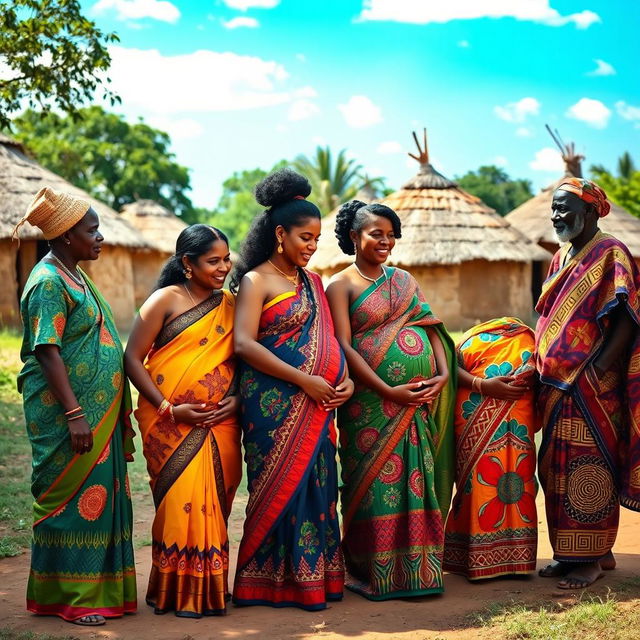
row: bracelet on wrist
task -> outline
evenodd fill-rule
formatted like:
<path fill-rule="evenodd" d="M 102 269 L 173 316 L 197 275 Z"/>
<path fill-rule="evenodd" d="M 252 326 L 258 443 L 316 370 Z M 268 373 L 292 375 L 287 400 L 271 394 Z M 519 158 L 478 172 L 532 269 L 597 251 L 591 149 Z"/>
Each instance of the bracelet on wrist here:
<path fill-rule="evenodd" d="M 73 409 L 66 411 L 64 415 L 66 416 L 70 416 L 78 412 L 82 412 L 82 407 L 79 405 Z"/>
<path fill-rule="evenodd" d="M 170 409 L 172 406 L 170 402 L 165 398 L 164 397 L 162 401 L 160 404 L 157 409 L 157 414 L 162 417 L 164 417 L 168 412 L 169 414 Z"/>
<path fill-rule="evenodd" d="M 67 422 L 69 422 L 86 417 L 86 414 L 82 413 L 81 414 L 77 414 L 72 416 L 67 417 Z"/>

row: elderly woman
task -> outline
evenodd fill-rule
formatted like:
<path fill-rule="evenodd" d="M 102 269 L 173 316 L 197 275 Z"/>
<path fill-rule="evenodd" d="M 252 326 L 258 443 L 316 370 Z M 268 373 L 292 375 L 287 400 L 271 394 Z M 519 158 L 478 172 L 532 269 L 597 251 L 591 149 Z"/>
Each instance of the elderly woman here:
<path fill-rule="evenodd" d="M 87 202 L 46 187 L 39 191 L 16 230 L 26 221 L 40 228 L 51 250 L 34 268 L 27 282 L 20 302 L 24 329 L 21 357 L 24 364 L 17 385 L 23 395 L 25 419 L 33 456 L 32 492 L 35 500 L 31 565 L 27 591 L 27 610 L 38 614 L 55 615 L 77 624 L 94 626 L 104 624 L 106 618 L 136 611 L 135 570 L 131 540 L 132 513 L 125 458 L 133 451 L 127 419 L 130 398 L 123 371 L 123 354 L 109 305 L 77 264 L 81 260 L 97 260 L 103 240 L 97 215 Z"/>

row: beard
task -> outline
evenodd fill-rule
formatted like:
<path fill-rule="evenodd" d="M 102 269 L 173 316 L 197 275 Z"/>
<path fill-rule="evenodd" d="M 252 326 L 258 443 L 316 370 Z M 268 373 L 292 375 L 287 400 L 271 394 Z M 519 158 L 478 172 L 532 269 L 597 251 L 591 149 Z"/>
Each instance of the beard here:
<path fill-rule="evenodd" d="M 570 225 L 564 225 L 559 229 L 555 229 L 555 233 L 560 243 L 565 243 L 570 241 L 582 233 L 584 229 L 585 223 L 584 217 L 579 215 L 575 217 L 573 223 Z"/>

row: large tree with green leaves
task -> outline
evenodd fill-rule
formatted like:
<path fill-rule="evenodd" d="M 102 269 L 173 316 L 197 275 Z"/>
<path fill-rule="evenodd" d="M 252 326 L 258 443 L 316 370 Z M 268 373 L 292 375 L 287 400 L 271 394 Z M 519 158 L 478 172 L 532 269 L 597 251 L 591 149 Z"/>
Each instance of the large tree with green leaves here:
<path fill-rule="evenodd" d="M 530 180 L 521 179 L 512 180 L 505 171 L 493 165 L 480 166 L 476 171 L 470 171 L 460 177 L 456 177 L 456 181 L 461 188 L 483 200 L 486 204 L 494 209 L 501 215 L 505 215 L 533 196 Z"/>
<path fill-rule="evenodd" d="M 317 147 L 314 155 L 310 157 L 302 155 L 297 157 L 294 162 L 294 168 L 307 177 L 311 183 L 312 191 L 309 200 L 317 204 L 324 216 L 340 204 L 353 198 L 365 181 L 361 174 L 362 167 L 355 160 L 348 158 L 343 148 L 334 159 L 330 147 L 326 147 Z M 380 179 L 365 178 L 369 184 L 376 185 Z"/>
<path fill-rule="evenodd" d="M 15 137 L 26 145 L 41 164 L 118 210 L 126 203 L 143 198 L 156 200 L 177 214 L 188 217 L 193 211 L 192 203 L 186 193 L 191 189 L 188 169 L 178 164 L 170 148 L 171 141 L 169 135 L 140 122 L 131 125 L 122 116 L 107 112 L 100 107 L 94 106 L 78 110 L 76 117 L 59 115 L 55 113 L 41 114 L 30 109 L 14 120 Z"/>
<path fill-rule="evenodd" d="M 608 198 L 634 215 L 640 218 L 640 172 L 636 167 L 630 154 L 626 151 L 617 161 L 617 176 L 601 165 L 593 165 L 590 169 L 593 179 L 606 191 Z"/>
<path fill-rule="evenodd" d="M 223 182 L 221 196 L 214 211 L 198 210 L 200 220 L 218 227 L 228 236 L 231 248 L 237 251 L 248 231 L 255 216 L 263 210 L 262 206 L 256 202 L 254 195 L 254 188 L 269 172 L 258 168 L 249 170 L 237 171 Z M 270 170 L 273 171 L 287 165 L 286 161 L 281 161 Z"/>
<path fill-rule="evenodd" d="M 103 33 L 94 23 L 83 16 L 79 2 L 75 0 L 0 0 L 0 128 L 10 127 L 10 115 L 25 107 L 25 102 L 31 107 L 46 111 L 53 107 L 68 113 L 75 113 L 78 106 L 94 96 L 96 89 L 102 85 L 105 98 L 113 104 L 120 99 L 106 87 L 109 79 L 106 74 L 111 62 L 107 45 L 119 39 L 115 33 Z"/>

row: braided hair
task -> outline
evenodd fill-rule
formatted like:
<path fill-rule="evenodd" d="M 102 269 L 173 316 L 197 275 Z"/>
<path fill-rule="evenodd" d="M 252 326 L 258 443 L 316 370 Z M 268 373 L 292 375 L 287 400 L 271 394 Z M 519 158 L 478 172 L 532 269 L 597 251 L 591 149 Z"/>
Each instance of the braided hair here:
<path fill-rule="evenodd" d="M 391 222 L 394 234 L 397 239 L 401 238 L 401 222 L 396 212 L 388 206 L 378 203 L 367 204 L 357 200 L 353 200 L 343 204 L 340 208 L 336 217 L 335 234 L 340 248 L 346 255 L 355 255 L 355 250 L 354 243 L 350 236 L 352 230 L 359 233 L 366 223 L 370 216 L 380 216 L 386 218 Z"/>

